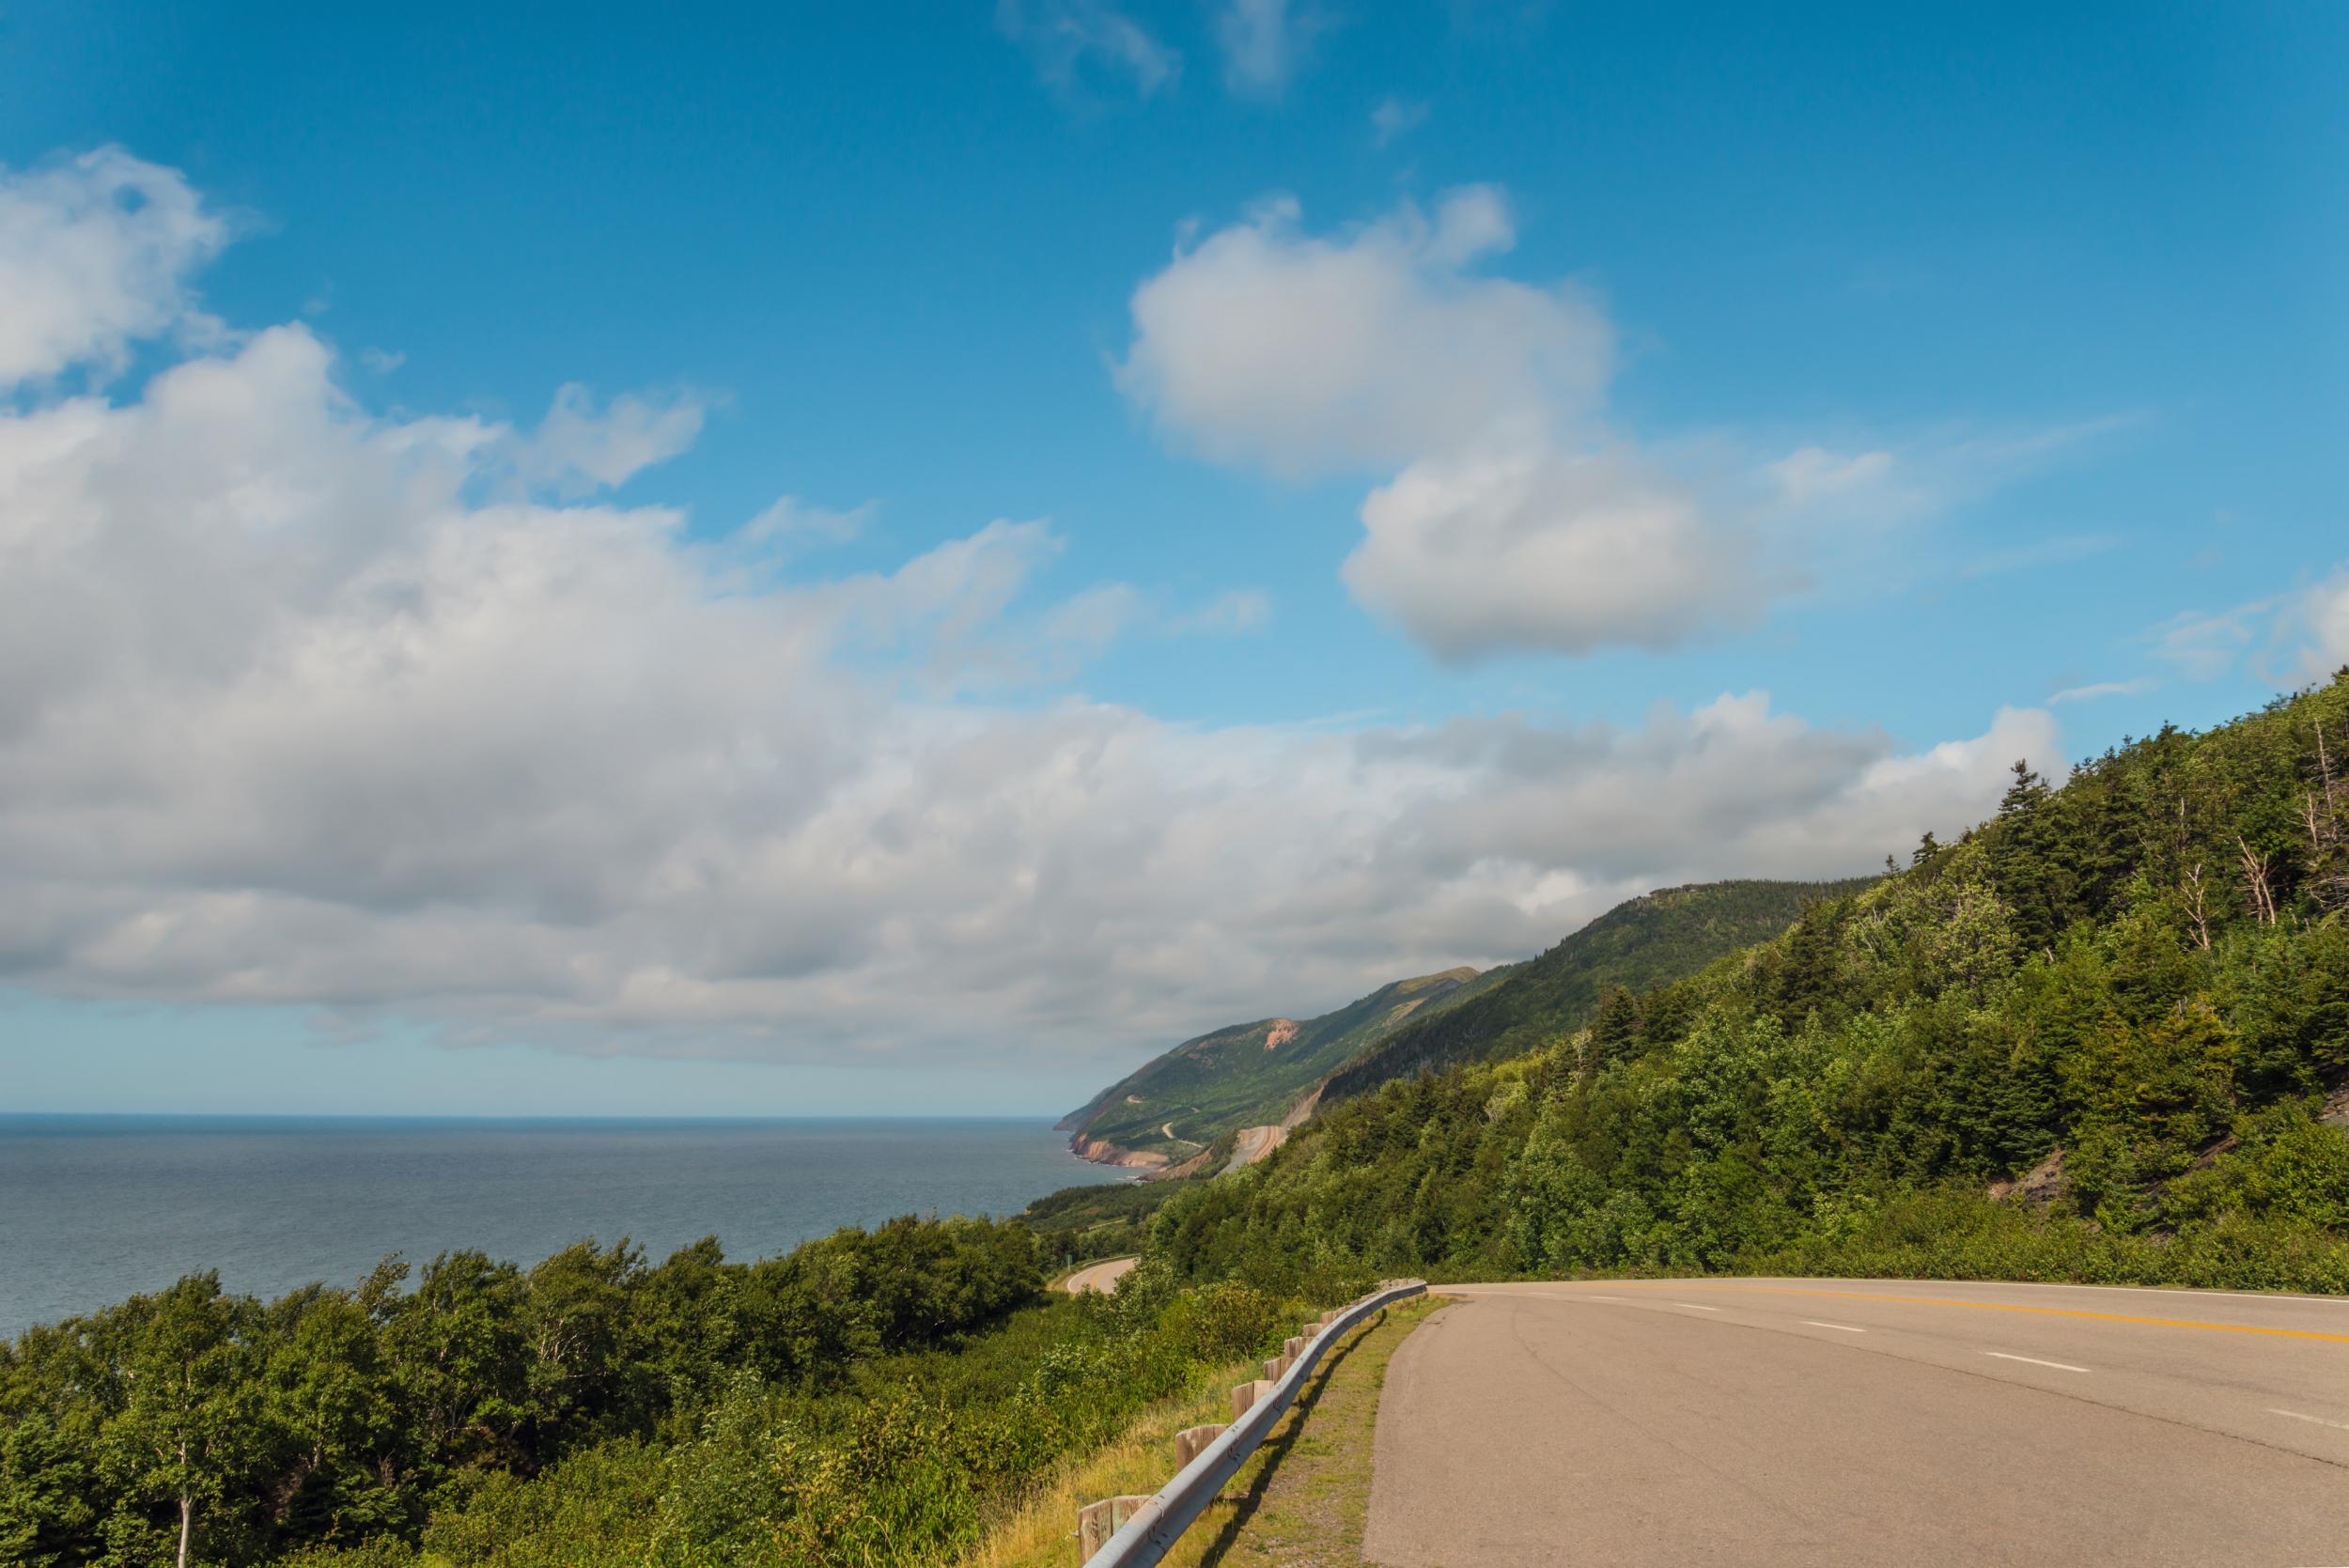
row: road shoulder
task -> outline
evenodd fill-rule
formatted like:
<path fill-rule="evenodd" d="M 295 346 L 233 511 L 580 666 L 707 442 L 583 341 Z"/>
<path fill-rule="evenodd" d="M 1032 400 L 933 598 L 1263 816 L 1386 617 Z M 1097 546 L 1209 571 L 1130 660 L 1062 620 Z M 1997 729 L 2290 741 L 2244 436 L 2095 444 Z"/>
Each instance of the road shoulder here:
<path fill-rule="evenodd" d="M 1423 1296 L 1389 1309 L 1332 1350 L 1290 1411 L 1275 1426 L 1263 1446 L 1190 1532 L 1184 1545 L 1199 1555 L 1168 1560 L 1226 1568 L 1359 1568 L 1375 1467 L 1377 1409 L 1392 1359 L 1416 1328 L 1447 1303 Z"/>

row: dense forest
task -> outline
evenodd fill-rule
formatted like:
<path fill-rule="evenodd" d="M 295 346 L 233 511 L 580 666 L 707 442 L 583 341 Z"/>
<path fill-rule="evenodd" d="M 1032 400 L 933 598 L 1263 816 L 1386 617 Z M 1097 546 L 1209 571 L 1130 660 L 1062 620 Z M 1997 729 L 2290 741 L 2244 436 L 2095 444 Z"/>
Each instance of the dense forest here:
<path fill-rule="evenodd" d="M 411 1281 L 389 1264 L 351 1289 L 311 1287 L 267 1303 L 223 1292 L 211 1275 L 26 1334 L 0 1352 L 0 1562 L 35 1568 L 291 1562 L 309 1568 L 702 1563 L 855 1564 L 948 1560 L 1063 1455 L 1099 1446 L 1148 1402 L 1196 1389 L 1211 1373 L 1264 1353 L 1302 1310 L 1239 1284 L 1184 1290 L 1155 1269 L 1117 1298 L 1045 1299 L 1037 1243 L 1025 1225 L 906 1219 L 811 1243 L 782 1258 L 735 1265 L 707 1240 L 651 1266 L 630 1248 L 576 1247 L 524 1271 L 472 1252 L 439 1256 Z"/>
<path fill-rule="evenodd" d="M 1657 890 L 1612 908 L 1533 959 L 1506 968 L 1494 984 L 1439 1012 L 1410 1020 L 1342 1066 L 1330 1079 L 1324 1101 L 1333 1103 L 1422 1071 L 1501 1058 L 1530 1050 L 1586 1023 L 1610 987 L 1642 990 L 1693 974 L 1717 958 L 1779 935 L 1817 897 L 1856 892 L 1865 881 L 1823 884 L 1744 879 Z"/>
<path fill-rule="evenodd" d="M 1572 1028 L 1513 1013 L 1495 1035 L 1526 1048 L 1433 1066 L 1324 1110 L 1264 1163 L 1214 1179 L 1081 1191 L 1038 1202 L 1023 1222 L 903 1220 L 737 1265 L 708 1241 L 653 1265 L 629 1248 L 578 1247 L 524 1271 L 469 1252 L 264 1303 L 225 1293 L 211 1276 L 26 1334 L 0 1352 L 0 1561 L 62 1567 L 281 1562 L 305 1568 L 523 1568 L 630 1563 L 906 1564 L 950 1561 L 1057 1463 L 1107 1442 L 1140 1409 L 1264 1351 L 1302 1307 L 1344 1300 L 1376 1274 L 1480 1277 L 1716 1270 L 2064 1279 L 2349 1292 L 2349 671 L 2327 685 L 2203 735 L 2170 729 L 2082 764 L 2060 785 L 2019 762 L 1996 818 L 1948 845 L 1927 838 L 1880 879 L 1812 890 L 1780 932 L 1682 978 L 1637 986 L 1638 962 L 1617 965 Z M 1068 1257 L 1137 1239 L 1146 1255 L 1113 1299 L 1047 1297 L 1047 1269 Z"/>
<path fill-rule="evenodd" d="M 2059 788 L 2019 762 L 1996 818 L 1950 846 L 1926 838 L 1904 867 L 1862 891 L 1813 899 L 1785 932 L 1688 980 L 1643 990 L 1610 987 L 1588 1027 L 1511 1059 L 1405 1079 L 1326 1110 L 1264 1165 L 1174 1195 L 1152 1220 L 1152 1249 L 1189 1277 L 1240 1277 L 1276 1289 L 1306 1268 L 1489 1275 L 1721 1269 L 2110 1280 L 2349 1291 L 2349 671 L 2328 685 L 2204 735 L 2169 729 L 2083 764 Z"/>

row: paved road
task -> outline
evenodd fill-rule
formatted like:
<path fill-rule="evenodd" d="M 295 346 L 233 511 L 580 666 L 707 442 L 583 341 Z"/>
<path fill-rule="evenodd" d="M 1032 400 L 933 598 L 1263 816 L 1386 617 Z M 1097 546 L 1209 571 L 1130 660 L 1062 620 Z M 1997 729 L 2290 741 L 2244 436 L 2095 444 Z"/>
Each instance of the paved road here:
<path fill-rule="evenodd" d="M 1065 1282 L 1065 1288 L 1072 1295 L 1094 1293 L 1109 1294 L 1115 1290 L 1117 1281 L 1139 1262 L 1136 1257 L 1122 1257 L 1097 1264 L 1073 1273 Z"/>
<path fill-rule="evenodd" d="M 1890 1281 L 1708 1280 L 1442 1287 L 1465 1298 L 1428 1320 L 1393 1358 L 1380 1405 L 1365 1557 L 1394 1568 L 1505 1568 L 1517 1564 L 2349 1564 L 2349 1301 L 2230 1294 Z"/>

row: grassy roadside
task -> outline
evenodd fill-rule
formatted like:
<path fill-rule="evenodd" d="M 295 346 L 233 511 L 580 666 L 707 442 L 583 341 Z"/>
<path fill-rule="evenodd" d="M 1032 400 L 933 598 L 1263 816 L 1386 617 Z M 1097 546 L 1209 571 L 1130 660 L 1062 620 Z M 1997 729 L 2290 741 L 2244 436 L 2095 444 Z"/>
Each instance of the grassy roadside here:
<path fill-rule="evenodd" d="M 1444 1303 L 1422 1297 L 1391 1309 L 1335 1346 L 1267 1440 L 1166 1560 L 1177 1568 L 1263 1568 L 1267 1565 L 1356 1565 L 1369 1502 L 1376 1413 L 1388 1360 L 1414 1327 Z M 1247 1369 L 1236 1366 L 1212 1393 L 1194 1400 L 1172 1402 L 1148 1413 L 1111 1447 L 1071 1468 L 996 1529 L 961 1568 L 1070 1568 L 1076 1561 L 1074 1528 L 1078 1500 L 1157 1490 L 1174 1472 L 1173 1436 L 1187 1426 L 1228 1421 L 1228 1383 L 1239 1381 Z"/>

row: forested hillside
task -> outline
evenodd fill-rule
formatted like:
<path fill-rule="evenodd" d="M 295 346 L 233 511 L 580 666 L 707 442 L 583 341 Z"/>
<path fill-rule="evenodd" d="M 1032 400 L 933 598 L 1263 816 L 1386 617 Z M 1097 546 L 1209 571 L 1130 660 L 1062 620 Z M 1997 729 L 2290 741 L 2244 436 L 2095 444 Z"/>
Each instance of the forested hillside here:
<path fill-rule="evenodd" d="M 1324 1081 L 1324 1102 L 1358 1094 L 1424 1069 L 1510 1055 L 1580 1026 L 1596 1010 L 1608 986 L 1641 988 L 1692 974 L 1716 958 L 1778 934 L 1816 896 L 1855 892 L 1865 881 L 1822 884 L 1744 879 L 1660 890 L 1618 906 L 1534 959 L 1483 971 L 1462 968 L 1394 983 L 1331 1013 L 1305 1021 L 1273 1018 L 1226 1027 L 1184 1042 L 1106 1090 L 1059 1124 L 1104 1156 L 1131 1152 L 1159 1169 L 1179 1167 L 1242 1127 L 1277 1124 Z"/>
<path fill-rule="evenodd" d="M 1305 1020 L 1273 1018 L 1226 1027 L 1181 1043 L 1113 1085 L 1059 1125 L 1082 1139 L 1164 1159 L 1170 1166 L 1200 1154 L 1241 1127 L 1275 1125 L 1330 1071 L 1408 1019 L 1439 1011 L 1477 991 L 1483 978 L 1473 969 L 1460 968 L 1392 983 L 1333 1012 Z"/>
<path fill-rule="evenodd" d="M 1784 933 L 1678 983 L 1611 994 L 1588 1026 L 1516 1057 L 1405 1079 L 1324 1112 L 1263 1166 L 1176 1195 L 1153 1221 L 1153 1252 L 1185 1273 L 1281 1282 L 1303 1267 L 1492 1275 L 1726 1268 L 2092 1279 L 2349 1290 L 2349 1139 L 2341 1131 L 2349 1025 L 2349 671 L 2326 685 L 2204 735 L 2168 730 L 2085 763 L 2060 789 L 2021 765 L 1996 819 L 1952 845 L 1922 842 L 1907 869 L 1862 891 L 1816 899 Z"/>
<path fill-rule="evenodd" d="M 1410 1021 L 1364 1050 L 1332 1076 L 1324 1099 L 1333 1101 L 1368 1092 L 1390 1080 L 1435 1068 L 1514 1055 L 1585 1024 L 1610 987 L 1640 990 L 1693 974 L 1716 958 L 1780 934 L 1814 897 L 1855 893 L 1865 881 L 1820 884 L 1761 880 L 1735 880 L 1659 890 L 1618 906 L 1534 959 L 1512 967 L 1499 983 L 1437 1016 Z"/>

